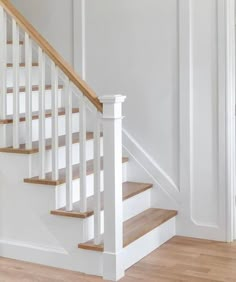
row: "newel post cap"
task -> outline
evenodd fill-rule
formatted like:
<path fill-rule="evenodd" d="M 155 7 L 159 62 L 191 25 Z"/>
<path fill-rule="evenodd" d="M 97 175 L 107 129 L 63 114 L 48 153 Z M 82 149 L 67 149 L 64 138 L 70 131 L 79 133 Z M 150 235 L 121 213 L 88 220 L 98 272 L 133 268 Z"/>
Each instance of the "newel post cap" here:
<path fill-rule="evenodd" d="M 126 97 L 127 96 L 121 95 L 106 95 L 99 97 L 99 101 L 104 104 L 112 104 L 123 103 L 125 101 Z"/>

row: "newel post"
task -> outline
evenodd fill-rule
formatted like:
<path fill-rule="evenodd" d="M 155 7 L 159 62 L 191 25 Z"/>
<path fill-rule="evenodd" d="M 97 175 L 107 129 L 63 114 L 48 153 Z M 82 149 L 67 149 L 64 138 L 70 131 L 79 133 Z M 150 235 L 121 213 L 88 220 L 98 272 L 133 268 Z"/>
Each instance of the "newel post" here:
<path fill-rule="evenodd" d="M 110 96 L 104 96 L 99 98 L 100 102 L 103 103 L 103 125 L 104 159 L 104 247 L 103 270 L 103 278 L 106 279 L 116 281 L 124 276 L 123 255 L 122 256 L 123 244 L 123 215 L 122 192 L 122 115 L 122 104 L 125 100 L 126 97 L 121 95 L 112 95 Z"/>

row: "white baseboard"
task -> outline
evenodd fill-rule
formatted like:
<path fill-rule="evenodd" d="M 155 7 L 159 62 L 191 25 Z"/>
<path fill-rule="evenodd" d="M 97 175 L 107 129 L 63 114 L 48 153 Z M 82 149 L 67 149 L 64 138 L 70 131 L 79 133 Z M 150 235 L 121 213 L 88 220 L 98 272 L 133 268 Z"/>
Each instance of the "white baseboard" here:
<path fill-rule="evenodd" d="M 27 242 L 23 242 L 7 239 L 0 239 L 0 256 L 3 257 L 40 264 L 48 266 L 86 273 L 91 275 L 95 275 L 102 276 L 102 253 L 98 252 L 93 252 L 81 250 L 76 247 L 69 252 L 63 248 L 57 247 L 46 246 L 38 244 Z M 89 260 L 89 264 L 87 263 Z"/>

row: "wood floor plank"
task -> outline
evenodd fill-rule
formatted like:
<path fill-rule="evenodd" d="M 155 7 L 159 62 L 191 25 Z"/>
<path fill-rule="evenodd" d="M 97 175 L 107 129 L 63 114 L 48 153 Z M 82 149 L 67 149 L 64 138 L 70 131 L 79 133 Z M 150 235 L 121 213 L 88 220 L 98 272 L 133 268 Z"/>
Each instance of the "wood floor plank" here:
<path fill-rule="evenodd" d="M 168 210 L 151 208 L 147 210 L 128 220 L 123 224 L 123 246 L 125 247 L 143 236 L 154 229 L 170 219 L 177 215 L 177 211 Z M 79 244 L 79 248 L 83 249 L 96 251 L 103 252 L 104 247 L 102 242 L 99 246 L 94 244 L 93 240 L 85 243 Z"/>
<path fill-rule="evenodd" d="M 93 208 L 94 204 L 94 196 L 91 196 L 87 198 L 88 212 L 84 213 L 80 213 L 80 203 L 79 201 L 73 204 L 73 211 L 66 211 L 66 208 L 64 207 L 60 209 L 51 211 L 51 214 L 61 216 L 71 217 L 78 218 L 86 218 L 94 214 Z M 122 185 L 123 191 L 123 201 L 124 201 L 149 189 L 154 185 L 147 183 L 146 183 L 124 182 Z M 104 206 L 103 201 L 103 191 L 101 194 L 101 209 L 103 210 Z"/>
<path fill-rule="evenodd" d="M 216 281 L 225 282 L 236 282 L 236 277 L 235 271 L 236 269 L 236 261 L 235 257 L 236 251 L 236 242 L 231 244 L 219 242 L 204 240 L 182 237 L 174 237 L 169 241 L 126 271 L 126 276 L 119 282 L 175 282 L 179 281 L 192 282 L 212 282 Z M 69 281 L 90 282 L 103 281 L 101 278 L 70 271 L 29 263 L 8 259 L 0 258 L 0 281 L 7 282 L 34 282 L 38 281 L 45 282 L 65 282 Z M 201 255 L 206 252 L 205 249 L 206 247 L 208 254 Z M 181 260 L 185 257 L 184 261 Z"/>

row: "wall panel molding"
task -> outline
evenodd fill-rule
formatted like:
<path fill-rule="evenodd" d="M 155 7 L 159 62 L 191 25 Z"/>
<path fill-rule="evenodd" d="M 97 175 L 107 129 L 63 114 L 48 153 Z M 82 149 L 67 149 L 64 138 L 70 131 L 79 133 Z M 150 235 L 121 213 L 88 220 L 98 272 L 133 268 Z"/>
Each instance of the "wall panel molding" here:
<path fill-rule="evenodd" d="M 179 175 L 180 183 L 180 187 L 181 195 L 184 195 L 183 201 L 185 203 L 182 209 L 181 213 L 191 214 L 190 202 L 192 183 L 192 72 L 191 39 L 191 0 L 179 0 L 179 98 L 180 96 L 179 106 L 180 118 L 179 116 L 180 132 L 180 142 L 179 140 L 180 148 L 180 158 L 179 167 L 180 177 Z"/>
<path fill-rule="evenodd" d="M 226 235 L 227 241 L 231 242 L 236 238 L 235 225 L 235 173 L 236 169 L 235 162 L 235 0 L 218 0 L 218 22 L 219 36 L 218 40 L 219 60 L 219 97 L 220 101 L 219 106 L 220 106 L 219 111 L 222 114 L 219 116 L 220 124 L 219 140 L 220 144 L 220 161 L 219 165 L 221 189 L 221 208 L 224 213 L 222 211 L 221 223 L 222 227 L 226 225 Z"/>
<path fill-rule="evenodd" d="M 215 5 L 216 11 L 208 11 L 215 13 L 216 21 L 212 24 L 216 25 L 217 40 L 212 48 L 216 48 L 217 59 L 212 58 L 212 72 L 214 77 L 216 77 L 216 82 L 213 82 L 212 98 L 217 110 L 217 115 L 213 121 L 213 125 L 217 130 L 214 135 L 218 136 L 217 147 L 218 152 L 213 161 L 217 161 L 216 177 L 216 181 L 214 196 L 217 201 L 217 207 L 216 222 L 204 220 L 193 217 L 193 206 L 199 204 L 194 197 L 193 189 L 196 189 L 193 176 L 194 169 L 194 155 L 193 122 L 194 100 L 193 76 L 194 72 L 199 71 L 195 66 L 193 62 L 193 21 L 192 17 L 194 12 L 193 0 L 179 0 L 179 66 L 180 116 L 180 189 L 182 202 L 180 213 L 177 224 L 177 231 L 179 235 L 191 236 L 210 239 L 227 241 L 232 241 L 232 237 L 234 224 L 233 216 L 234 212 L 234 205 L 233 201 L 235 177 L 235 127 L 234 116 L 235 94 L 235 66 L 234 19 L 234 0 L 208 0 L 208 5 Z"/>
<path fill-rule="evenodd" d="M 86 36 L 85 38 L 86 29 L 85 24 L 86 26 L 86 7 L 85 0 L 72 0 L 73 2 L 73 55 L 73 62 L 75 70 L 76 70 L 85 81 L 86 78 Z"/>
<path fill-rule="evenodd" d="M 214 8 L 217 6 L 217 10 L 208 12 L 215 13 L 213 17 L 214 21 L 213 32 L 217 31 L 217 39 L 211 43 L 217 58 L 212 64 L 213 88 L 214 95 L 208 99 L 214 99 L 214 117 L 212 123 L 214 127 L 213 136 L 218 135 L 218 143 L 212 146 L 218 146 L 218 153 L 214 155 L 212 162 L 216 162 L 217 170 L 214 166 L 214 172 L 212 178 L 215 177 L 215 191 L 212 183 L 211 190 L 208 195 L 214 195 L 217 205 L 214 205 L 214 214 L 211 218 L 211 213 L 206 221 L 202 215 L 198 216 L 197 212 L 199 211 L 195 197 L 199 184 L 194 183 L 195 162 L 194 117 L 194 97 L 193 77 L 196 71 L 193 59 L 193 20 L 195 0 L 178 0 L 178 4 L 179 64 L 179 122 L 180 126 L 179 131 L 179 183 L 177 184 L 172 181 L 165 172 L 160 174 L 165 175 L 165 183 L 169 184 L 167 190 L 170 195 L 178 197 L 177 202 L 180 202 L 180 206 L 179 215 L 177 223 L 177 231 L 179 235 L 191 236 L 219 240 L 232 240 L 233 216 L 233 196 L 234 176 L 226 169 L 235 165 L 231 155 L 235 156 L 233 142 L 234 138 L 232 113 L 235 101 L 232 95 L 234 87 L 234 81 L 232 77 L 234 70 L 234 56 L 232 48 L 232 13 L 234 4 L 234 0 L 207 0 L 208 6 L 212 4 Z M 85 6 L 86 0 L 73 0 L 74 50 L 74 66 L 76 70 L 85 80 L 86 77 L 86 8 Z M 212 151 L 217 151 L 216 147 Z"/>

